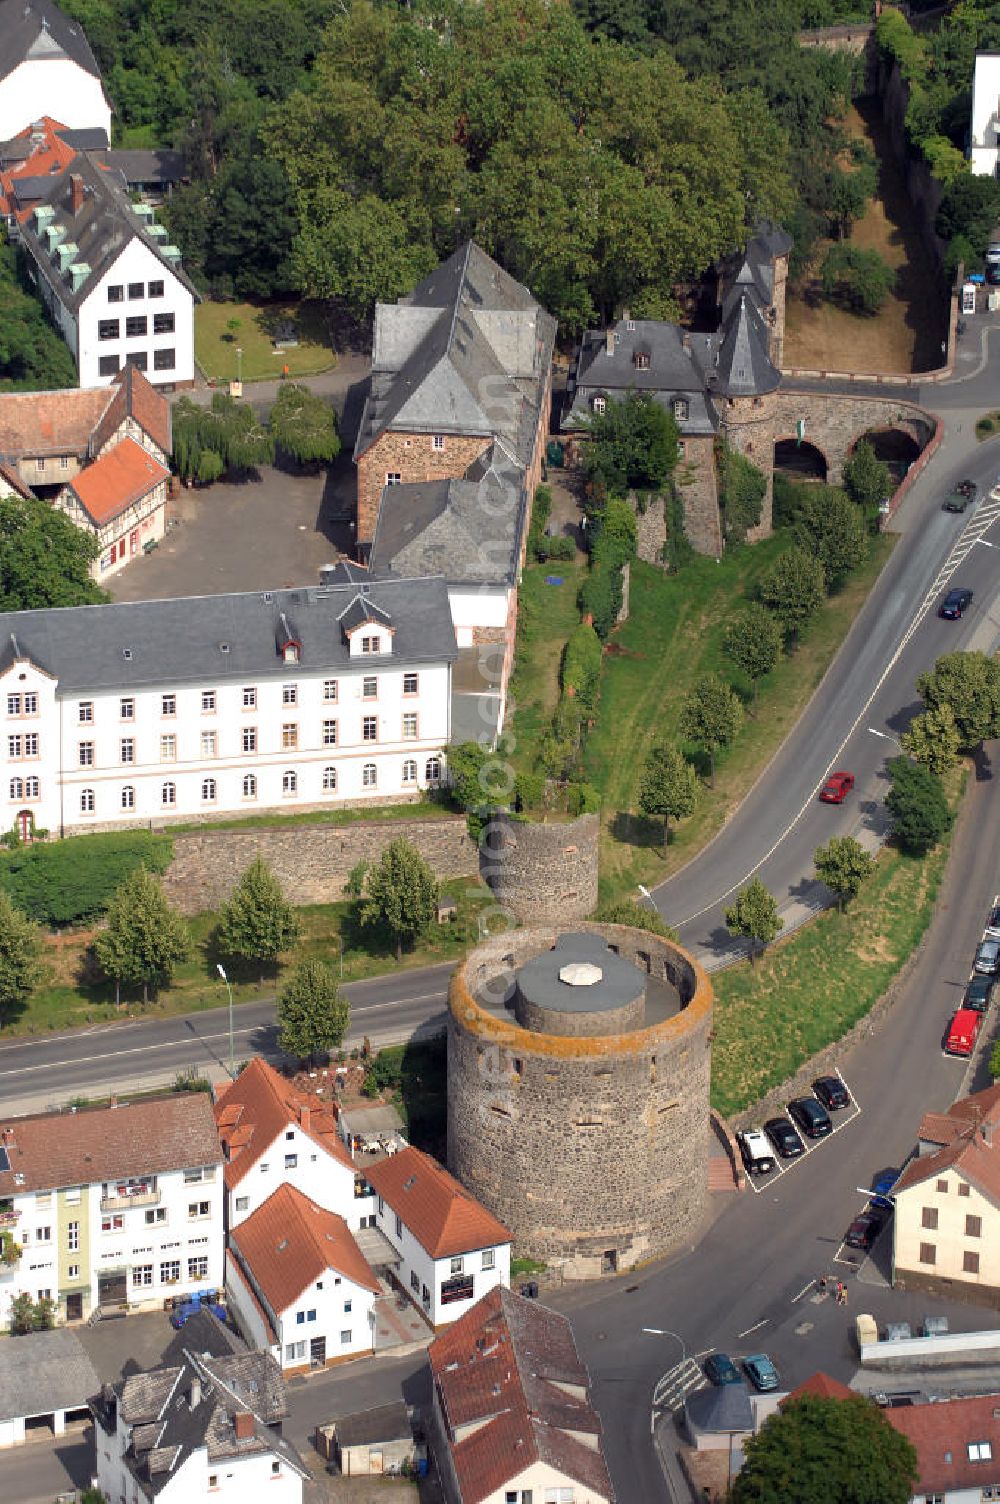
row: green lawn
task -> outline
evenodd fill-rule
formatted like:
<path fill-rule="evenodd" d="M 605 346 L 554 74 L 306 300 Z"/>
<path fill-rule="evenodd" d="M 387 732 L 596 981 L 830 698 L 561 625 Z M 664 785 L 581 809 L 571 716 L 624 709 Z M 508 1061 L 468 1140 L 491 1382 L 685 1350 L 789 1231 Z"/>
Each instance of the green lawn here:
<path fill-rule="evenodd" d="M 873 539 L 870 559 L 841 593 L 828 599 L 795 650 L 762 682 L 756 716 L 748 717 L 734 745 L 718 755 L 715 788 L 703 787 L 695 813 L 674 830 L 665 856 L 662 847 L 662 825 L 637 815 L 637 790 L 644 758 L 655 741 L 676 738 L 682 699 L 700 675 L 718 670 L 749 700 L 749 688 L 722 652 L 727 625 L 743 608 L 759 577 L 789 543 L 781 534 L 751 547 L 734 550 L 719 562 L 699 556 L 673 577 L 645 563 L 633 563 L 630 618 L 615 633 L 605 656 L 598 718 L 585 747 L 585 775 L 602 794 L 601 901 L 662 880 L 703 848 L 742 799 L 794 725 L 840 645 L 893 547 L 889 534 Z M 698 749 L 688 746 L 685 750 L 698 763 Z"/>
<path fill-rule="evenodd" d="M 565 642 L 580 619 L 576 601 L 585 566 L 582 562 L 559 562 L 531 565 L 524 569 L 519 595 L 518 634 L 515 667 L 510 686 L 510 701 L 513 712 L 506 722 L 505 741 L 517 771 L 532 771 L 539 741 L 557 705 L 559 694 L 559 669 Z M 559 586 L 546 585 L 546 577 L 560 578 L 565 582 Z"/>
<path fill-rule="evenodd" d="M 191 957 L 179 967 L 172 985 L 144 1009 L 134 994 L 116 1011 L 113 985 L 87 980 L 86 959 L 92 931 L 66 932 L 48 939 L 44 957 L 49 979 L 33 996 L 21 1016 L 3 1028 L 3 1036 L 33 1034 L 127 1017 L 172 1016 L 226 1005 L 226 990 L 216 971 L 218 961 L 225 962 L 237 1003 L 253 1001 L 264 995 L 273 995 L 289 968 L 301 959 L 321 958 L 340 970 L 340 947 L 343 942 L 343 979 L 349 981 L 397 970 L 395 952 L 390 937 L 359 928 L 350 902 L 298 908 L 302 937 L 276 971 L 269 971 L 261 988 L 257 968 L 240 964 L 216 951 L 213 941 L 218 915 L 209 912 L 190 920 L 193 945 Z M 443 882 L 441 890 L 457 899 L 457 920 L 433 928 L 425 941 L 404 956 L 403 966 L 414 967 L 459 960 L 479 936 L 478 913 L 494 904 L 491 893 L 474 877 Z"/>
<path fill-rule="evenodd" d="M 712 977 L 716 997 L 712 1053 L 712 1103 L 726 1117 L 743 1109 L 791 1076 L 809 1056 L 845 1035 L 884 993 L 927 929 L 944 870 L 950 841 L 923 859 L 906 857 L 890 847 L 882 851 L 875 876 L 843 914 L 830 910 L 769 950 L 755 968 L 744 962 Z M 955 805 L 965 777 L 961 772 L 948 780 Z"/>
<path fill-rule="evenodd" d="M 279 378 L 286 364 L 291 378 L 318 373 L 334 365 L 336 360 L 320 304 L 288 302 L 261 305 L 232 302 L 214 302 L 206 299 L 195 308 L 195 353 L 198 364 L 208 378 L 227 382 L 238 378 L 237 348 L 242 350 L 242 375 L 244 382 Z M 295 348 L 275 350 L 271 333 L 281 321 L 292 321 L 295 325 L 300 343 Z M 240 329 L 233 335 L 226 326 L 232 318 L 240 321 Z"/>
<path fill-rule="evenodd" d="M 359 822 L 370 823 L 434 819 L 456 819 L 455 813 L 442 803 L 431 799 L 424 799 L 411 803 L 341 809 L 303 811 L 295 814 L 268 814 L 172 825 L 164 833 L 205 832 L 251 828 L 279 828 L 287 826 L 308 825 L 344 826 Z"/>

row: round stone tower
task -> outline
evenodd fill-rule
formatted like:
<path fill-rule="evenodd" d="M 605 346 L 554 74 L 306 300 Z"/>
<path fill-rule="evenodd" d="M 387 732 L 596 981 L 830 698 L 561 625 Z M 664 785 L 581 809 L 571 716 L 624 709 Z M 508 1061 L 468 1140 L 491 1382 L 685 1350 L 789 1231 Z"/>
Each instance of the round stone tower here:
<path fill-rule="evenodd" d="M 560 1265 L 566 1277 L 584 1278 L 628 1268 L 661 1256 L 690 1238 L 702 1219 L 707 1199 L 712 989 L 702 969 L 680 946 L 627 926 L 578 923 L 571 930 L 538 926 L 491 938 L 473 950 L 451 979 L 448 1027 L 448 1154 L 452 1172 L 513 1232 L 517 1254 Z"/>

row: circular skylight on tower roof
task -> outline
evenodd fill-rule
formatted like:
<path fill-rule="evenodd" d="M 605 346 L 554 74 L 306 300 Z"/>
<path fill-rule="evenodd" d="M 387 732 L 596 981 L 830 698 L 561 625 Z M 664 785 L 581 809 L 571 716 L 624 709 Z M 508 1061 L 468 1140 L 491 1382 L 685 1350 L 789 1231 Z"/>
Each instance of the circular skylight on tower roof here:
<path fill-rule="evenodd" d="M 574 987 L 592 986 L 602 981 L 603 977 L 602 967 L 588 962 L 570 962 L 559 969 L 559 978 L 561 982 Z"/>

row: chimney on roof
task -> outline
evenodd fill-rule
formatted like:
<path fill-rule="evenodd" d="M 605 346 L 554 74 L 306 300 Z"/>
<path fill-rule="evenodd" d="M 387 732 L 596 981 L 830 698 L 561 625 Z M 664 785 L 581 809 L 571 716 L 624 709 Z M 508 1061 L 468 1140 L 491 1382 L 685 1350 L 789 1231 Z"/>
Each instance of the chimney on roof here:
<path fill-rule="evenodd" d="M 615 355 L 616 341 L 616 332 L 614 326 L 609 326 L 606 332 L 606 353 L 609 357 Z"/>
<path fill-rule="evenodd" d="M 201 1379 L 196 1375 L 192 1377 L 190 1386 L 189 1397 L 190 1408 L 193 1412 L 200 1405 L 202 1397 Z"/>
<path fill-rule="evenodd" d="M 249 1412 L 239 1411 L 234 1416 L 233 1422 L 236 1440 L 246 1440 L 251 1438 L 254 1432 L 253 1417 Z"/>
<path fill-rule="evenodd" d="M 70 204 L 71 212 L 74 217 L 79 214 L 83 206 L 84 198 L 84 184 L 82 175 L 73 172 L 70 176 L 70 187 L 71 193 Z"/>
<path fill-rule="evenodd" d="M 993 1127 L 992 1123 L 989 1119 L 985 1119 L 981 1125 L 981 1133 L 984 1144 L 988 1147 L 993 1147 Z"/>
<path fill-rule="evenodd" d="M 299 1121 L 300 1125 L 305 1132 L 308 1132 L 310 1128 L 311 1108 L 309 1105 L 303 1104 L 299 1106 Z"/>

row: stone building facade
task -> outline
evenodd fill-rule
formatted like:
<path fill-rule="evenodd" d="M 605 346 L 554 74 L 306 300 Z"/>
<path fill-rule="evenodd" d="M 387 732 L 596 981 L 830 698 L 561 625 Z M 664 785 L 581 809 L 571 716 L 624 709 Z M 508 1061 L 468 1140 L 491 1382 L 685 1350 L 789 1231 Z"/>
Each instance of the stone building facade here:
<path fill-rule="evenodd" d="M 579 922 L 572 932 L 538 925 L 491 938 L 471 952 L 451 981 L 448 1025 L 448 1149 L 450 1169 L 514 1234 L 515 1252 L 559 1267 L 567 1278 L 585 1278 L 623 1270 L 662 1256 L 690 1238 L 701 1223 L 707 1200 L 710 1052 L 713 997 L 710 983 L 696 962 L 675 944 L 630 927 Z M 525 986 L 523 980 L 541 962 L 541 981 Z"/>
<path fill-rule="evenodd" d="M 480 847 L 480 872 L 500 906 L 519 923 L 566 922 L 591 915 L 598 902 L 598 855 L 600 820 L 597 814 L 585 814 L 572 821 L 537 822 L 517 820 L 499 812 L 492 814 Z"/>

